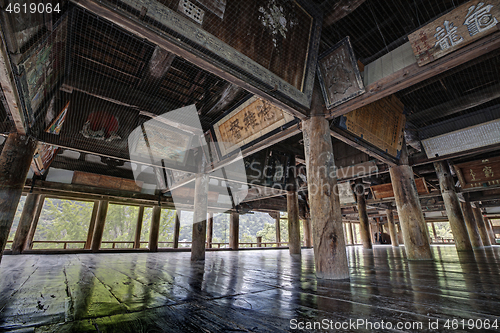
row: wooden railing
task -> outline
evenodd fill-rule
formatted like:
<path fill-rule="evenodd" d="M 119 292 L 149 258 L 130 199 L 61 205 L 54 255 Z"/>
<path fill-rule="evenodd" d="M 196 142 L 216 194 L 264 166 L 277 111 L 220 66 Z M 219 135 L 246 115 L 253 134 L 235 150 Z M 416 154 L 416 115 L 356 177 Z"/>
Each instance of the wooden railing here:
<path fill-rule="evenodd" d="M 68 244 L 82 244 L 77 247 L 70 247 L 70 249 L 84 249 L 86 241 L 59 241 L 47 240 L 45 241 L 33 241 L 33 249 L 53 249 L 51 248 L 34 248 L 39 244 L 51 244 L 62 245 L 62 247 L 57 247 L 54 249 L 68 249 Z M 134 241 L 101 241 L 101 249 L 133 249 Z M 259 242 L 261 243 L 253 242 L 241 242 L 239 244 L 241 248 L 260 248 L 288 246 L 288 242 Z M 173 242 L 163 241 L 158 241 L 159 248 L 173 248 Z M 211 247 L 220 249 L 229 247 L 229 243 L 213 242 Z M 182 241 L 178 242 L 180 248 L 189 248 L 192 242 Z M 147 248 L 148 241 L 140 241 L 141 248 Z M 12 241 L 8 241 L 7 243 L 12 243 Z M 171 245 L 169 246 L 161 246 L 163 245 Z M 208 243 L 206 245 L 208 249 Z M 147 245 L 144 247 L 141 245 Z"/>
<path fill-rule="evenodd" d="M 450 243 L 451 244 L 455 243 L 454 240 L 455 239 L 447 238 L 437 237 L 435 238 L 431 238 L 431 243 L 434 244 L 446 244 Z"/>

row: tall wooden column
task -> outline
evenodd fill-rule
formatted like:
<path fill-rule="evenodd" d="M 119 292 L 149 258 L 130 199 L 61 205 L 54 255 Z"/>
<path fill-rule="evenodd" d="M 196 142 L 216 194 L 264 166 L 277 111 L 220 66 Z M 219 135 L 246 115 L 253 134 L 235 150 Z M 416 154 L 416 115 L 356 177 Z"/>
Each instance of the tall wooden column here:
<path fill-rule="evenodd" d="M 348 230 L 350 237 L 351 245 L 355 245 L 354 235 L 353 230 L 353 226 L 352 222 L 349 222 L 348 226 Z"/>
<path fill-rule="evenodd" d="M 448 165 L 444 160 L 440 162 L 435 162 L 434 167 L 439 180 L 440 191 L 444 202 L 448 218 L 455 242 L 455 244 L 457 251 L 471 251 L 472 247 L 462 211 L 460 205 L 450 173 Z"/>
<path fill-rule="evenodd" d="M 6 245 L 10 231 L 26 179 L 36 145 L 35 141 L 23 135 L 16 133 L 10 133 L 6 140 L 0 156 L 0 261 Z"/>
<path fill-rule="evenodd" d="M 496 245 L 496 237 L 494 232 L 493 229 L 491 222 L 488 218 L 484 217 L 484 221 L 487 227 L 490 237 L 491 244 Z"/>
<path fill-rule="evenodd" d="M 434 222 L 431 222 L 431 226 L 433 231 L 434 237 L 435 239 L 437 236 L 437 234 Z"/>
<path fill-rule="evenodd" d="M 275 222 L 276 238 L 277 246 L 280 247 L 281 245 L 280 241 L 281 243 L 280 225 L 280 212 L 276 212 L 275 218 Z"/>
<path fill-rule="evenodd" d="M 289 253 L 292 255 L 301 255 L 300 225 L 299 214 L 299 209 L 298 196 L 294 169 L 291 170 L 289 170 L 287 189 L 287 202 L 288 222 L 289 244 Z M 291 165 L 295 166 L 295 157 L 291 157 Z"/>
<path fill-rule="evenodd" d="M 92 241 L 94 233 L 97 217 L 98 210 L 99 206 L 99 201 L 94 201 L 93 205 L 93 209 L 90 222 L 88 231 L 87 235 L 87 239 L 85 245 L 84 244 L 84 249 L 91 249 Z"/>
<path fill-rule="evenodd" d="M 31 225 L 36 212 L 36 208 L 39 203 L 41 195 L 37 194 L 29 193 L 27 196 L 19 222 L 12 245 L 12 254 L 19 254 L 24 250 L 25 246 Z"/>
<path fill-rule="evenodd" d="M 43 208 L 45 197 L 45 195 L 41 195 L 40 198 L 38 205 L 37 205 L 35 214 L 30 227 L 25 245 L 23 251 L 28 249 L 32 249 L 34 236 L 37 226 L 41 212 Z"/>
<path fill-rule="evenodd" d="M 329 125 L 324 116 L 325 111 L 320 90 L 316 84 L 313 94 L 311 109 L 311 117 L 303 122 L 303 130 L 307 175 L 308 190 L 312 228 L 316 274 L 319 278 L 330 279 L 344 279 L 349 278 L 349 271 L 342 224 L 342 218 L 337 186 L 336 171 Z"/>
<path fill-rule="evenodd" d="M 483 218 L 481 210 L 479 207 L 478 203 L 476 201 L 475 206 L 476 206 L 473 210 L 474 217 L 476 221 L 478 228 L 480 236 L 484 246 L 491 246 L 491 241 L 488 232 L 487 227 Z"/>
<path fill-rule="evenodd" d="M 231 212 L 230 214 L 229 237 L 229 248 L 236 250 L 239 248 L 239 213 L 235 212 Z"/>
<path fill-rule="evenodd" d="M 159 233 L 161 217 L 161 206 L 154 206 L 153 209 L 152 213 L 149 240 L 148 247 L 150 252 L 157 252 L 158 250 L 158 245 Z"/>
<path fill-rule="evenodd" d="M 208 213 L 207 228 L 207 246 L 208 248 L 212 248 L 213 234 L 213 213 Z"/>
<path fill-rule="evenodd" d="M 179 244 L 180 228 L 180 224 L 181 212 L 180 210 L 176 210 L 175 221 L 174 227 L 173 244 L 173 248 L 178 248 Z"/>
<path fill-rule="evenodd" d="M 207 220 L 209 177 L 207 174 L 197 174 L 195 183 L 194 207 L 192 237 L 191 258 L 192 261 L 197 261 L 205 259 L 206 226 Z"/>
<path fill-rule="evenodd" d="M 372 249 L 372 234 L 366 208 L 366 203 L 363 184 L 358 181 L 355 187 L 355 191 L 357 199 L 357 207 L 359 216 L 360 224 L 360 234 L 363 248 L 368 249 Z"/>
<path fill-rule="evenodd" d="M 470 202 L 467 199 L 466 202 L 462 202 L 461 204 L 464 216 L 465 221 L 467 228 L 471 244 L 474 249 L 479 249 L 483 248 L 483 243 L 481 239 L 477 225 L 472 209 Z"/>
<path fill-rule="evenodd" d="M 97 216 L 92 242 L 91 248 L 92 252 L 96 252 L 100 249 L 103 235 L 106 218 L 108 207 L 108 200 L 100 200 L 98 209 Z"/>
<path fill-rule="evenodd" d="M 391 240 L 391 243 L 393 247 L 399 247 L 399 243 L 397 235 L 396 228 L 394 221 L 394 219 L 393 210 L 389 209 L 387 209 L 386 212 L 388 222 L 388 226 Z"/>
<path fill-rule="evenodd" d="M 140 242 L 142 229 L 144 212 L 144 206 L 139 206 L 139 208 L 136 226 L 134 242 L 133 248 L 135 249 L 139 249 L 140 247 Z"/>
<path fill-rule="evenodd" d="M 391 167 L 390 172 L 400 224 L 401 225 L 406 253 L 409 260 L 432 260 L 432 255 L 429 239 L 427 226 L 424 218 L 415 184 L 412 168 L 408 165 L 406 165 L 407 161 L 406 143 L 403 143 L 403 153 L 400 159 L 404 164 Z"/>
<path fill-rule="evenodd" d="M 306 217 L 302 220 L 303 224 L 304 237 L 304 241 L 305 247 L 309 248 L 312 247 L 312 237 L 311 232 L 310 219 Z"/>

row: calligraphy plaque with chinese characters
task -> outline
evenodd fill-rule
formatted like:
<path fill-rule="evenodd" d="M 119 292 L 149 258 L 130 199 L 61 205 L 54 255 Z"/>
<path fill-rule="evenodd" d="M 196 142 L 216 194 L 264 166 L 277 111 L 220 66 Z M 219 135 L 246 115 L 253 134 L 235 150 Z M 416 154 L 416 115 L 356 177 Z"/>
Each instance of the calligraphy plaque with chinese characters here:
<path fill-rule="evenodd" d="M 331 49 L 321 55 L 318 64 L 318 75 L 320 84 L 326 104 L 326 108 L 330 109 L 351 99 L 365 92 L 364 86 L 360 75 L 359 70 L 349 38 L 348 36 L 338 43 Z"/>
<path fill-rule="evenodd" d="M 425 65 L 478 39 L 493 32 L 498 30 L 497 25 L 500 19 L 500 0 L 481 1 L 475 0 L 466 3 L 458 7 L 452 11 L 442 16 L 431 23 L 409 35 L 408 37 L 411 44 L 419 66 Z"/>
<path fill-rule="evenodd" d="M 476 187 L 485 187 L 489 186 L 500 185 L 500 156 L 491 158 L 473 161 L 455 165 L 454 167 L 462 187 L 464 189 Z"/>
<path fill-rule="evenodd" d="M 280 127 L 294 120 L 294 117 L 288 114 L 279 108 L 266 101 L 256 97 L 252 97 L 226 115 L 213 126 L 213 130 L 222 156 L 224 156 L 238 148 L 242 147 Z"/>
<path fill-rule="evenodd" d="M 340 117 L 339 127 L 348 131 L 392 156 L 399 157 L 403 141 L 403 131 L 405 124 L 405 117 L 403 113 L 404 107 L 400 100 L 396 96 L 392 95 L 350 112 L 345 115 Z"/>

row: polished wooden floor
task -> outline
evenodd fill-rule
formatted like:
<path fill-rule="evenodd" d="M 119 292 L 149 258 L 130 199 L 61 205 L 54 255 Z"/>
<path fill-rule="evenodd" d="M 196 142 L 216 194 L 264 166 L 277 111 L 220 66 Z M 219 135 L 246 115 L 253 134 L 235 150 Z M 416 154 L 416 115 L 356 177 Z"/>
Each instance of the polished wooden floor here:
<path fill-rule="evenodd" d="M 430 331 L 443 332 L 446 324 L 458 323 L 455 330 L 450 326 L 449 331 L 486 332 L 477 328 L 481 324 L 500 320 L 500 247 L 458 255 L 453 246 L 433 246 L 434 261 L 408 262 L 404 257 L 404 248 L 394 249 L 389 246 L 378 246 L 371 250 L 364 250 L 360 247 L 348 247 L 351 280 L 334 281 L 315 279 L 312 249 L 303 249 L 301 261 L 290 257 L 287 250 L 261 250 L 234 252 L 208 252 L 205 264 L 192 264 L 188 252 L 167 253 L 36 255 L 4 256 L 0 266 L 0 331 L 39 332 L 308 332 L 316 325 L 329 323 L 327 330 L 343 323 L 342 332 Z M 395 324 L 420 321 L 423 326 L 414 328 L 396 329 Z M 365 320 L 360 326 L 352 327 L 352 321 Z M 429 322 L 440 326 L 436 329 L 429 327 Z M 386 325 L 384 329 L 380 326 L 383 320 Z M 386 327 L 391 322 L 392 330 Z"/>

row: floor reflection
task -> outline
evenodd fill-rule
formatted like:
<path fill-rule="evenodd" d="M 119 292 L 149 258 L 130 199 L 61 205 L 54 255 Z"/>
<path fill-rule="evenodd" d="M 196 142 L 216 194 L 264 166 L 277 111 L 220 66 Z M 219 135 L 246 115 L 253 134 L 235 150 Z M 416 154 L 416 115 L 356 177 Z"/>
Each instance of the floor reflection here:
<path fill-rule="evenodd" d="M 472 319 L 496 319 L 500 314 L 500 289 L 499 280 L 500 246 L 492 246 L 479 251 L 458 253 L 453 246 L 432 246 L 434 261 L 406 261 L 404 247 L 375 246 L 373 250 L 364 250 L 360 247 L 347 247 L 351 275 L 349 280 L 334 281 L 315 278 L 313 249 L 303 249 L 301 259 L 289 255 L 288 250 L 214 251 L 207 253 L 205 262 L 190 262 L 190 253 L 156 253 L 5 256 L 0 267 L 0 331 L 33 330 L 48 332 L 155 332 L 244 331 L 277 332 L 293 331 L 290 323 L 327 323 L 331 324 L 362 320 L 373 323 L 384 322 L 418 321 L 426 324 L 431 320 L 444 324 L 449 318 Z M 377 331 L 363 326 L 356 329 L 341 329 L 346 332 Z M 418 331 L 435 331 L 425 326 Z"/>

